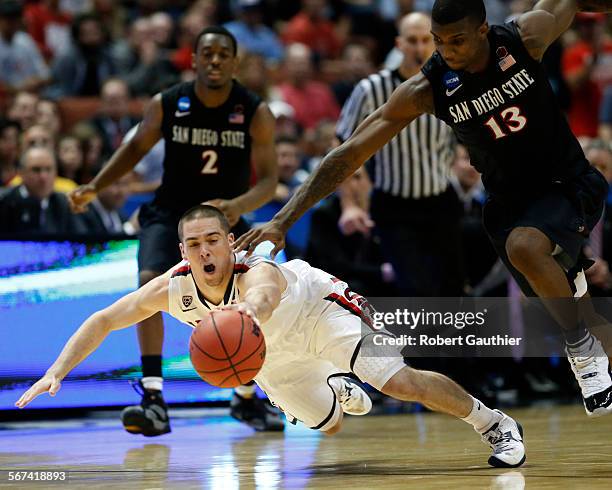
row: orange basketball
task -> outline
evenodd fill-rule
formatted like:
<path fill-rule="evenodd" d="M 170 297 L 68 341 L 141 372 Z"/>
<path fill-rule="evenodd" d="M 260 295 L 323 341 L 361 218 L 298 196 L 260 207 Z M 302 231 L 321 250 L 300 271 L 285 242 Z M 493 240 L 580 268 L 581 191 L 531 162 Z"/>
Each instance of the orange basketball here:
<path fill-rule="evenodd" d="M 205 382 L 216 386 L 226 388 L 236 387 L 252 380 L 257 374 L 264 363 L 266 351 L 265 339 L 261 330 L 248 316 L 237 311 L 227 310 L 223 311 L 213 311 L 204 319 L 200 321 L 190 337 L 189 348 L 191 361 L 196 371 Z"/>

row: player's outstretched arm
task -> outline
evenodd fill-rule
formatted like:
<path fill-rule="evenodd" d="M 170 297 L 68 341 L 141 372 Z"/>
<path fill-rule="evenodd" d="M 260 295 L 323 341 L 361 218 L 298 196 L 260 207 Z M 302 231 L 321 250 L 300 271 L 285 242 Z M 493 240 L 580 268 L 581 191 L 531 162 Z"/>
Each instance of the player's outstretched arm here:
<path fill-rule="evenodd" d="M 580 11 L 589 12 L 612 12 L 612 0 L 539 0 L 531 11 L 520 16 L 517 21 L 523 43 L 532 57 L 537 60 L 541 60 L 548 47 L 564 32 L 570 27 L 576 13 Z"/>
<path fill-rule="evenodd" d="M 139 289 L 123 297 L 110 306 L 90 316 L 70 338 L 59 356 L 43 377 L 25 392 L 15 404 L 18 408 L 23 408 L 39 395 L 48 391 L 53 395 L 59 390 L 60 384 L 67 374 L 97 348 L 111 331 L 121 329 L 142 321 L 157 312 L 168 310 L 168 275 L 165 274 L 151 281 Z"/>
<path fill-rule="evenodd" d="M 332 192 L 359 167 L 398 133 L 402 129 L 420 115 L 427 112 L 433 113 L 433 97 L 430 84 L 423 74 L 419 73 L 398 87 L 387 102 L 367 118 L 345 142 L 327 154 L 320 165 L 279 212 L 274 217 L 269 223 L 251 230 L 236 241 L 235 248 L 239 250 L 248 249 L 251 254 L 256 245 L 264 241 L 269 240 L 276 244 L 275 253 L 283 246 L 285 233 L 308 209 Z"/>
<path fill-rule="evenodd" d="M 232 309 L 240 311 L 251 317 L 257 324 L 267 321 L 280 303 L 282 295 L 288 285 L 282 273 L 275 265 L 267 263 L 260 263 L 239 277 L 237 285 L 240 292 L 241 302 L 235 305 L 229 305 L 223 309 Z"/>
<path fill-rule="evenodd" d="M 84 212 L 87 204 L 93 200 L 98 192 L 118 180 L 136 165 L 157 142 L 162 136 L 161 129 L 163 110 L 162 112 L 161 94 L 157 94 L 150 102 L 145 110 L 144 116 L 133 138 L 119 147 L 111 157 L 109 161 L 90 183 L 79 187 L 67 194 L 74 212 Z"/>

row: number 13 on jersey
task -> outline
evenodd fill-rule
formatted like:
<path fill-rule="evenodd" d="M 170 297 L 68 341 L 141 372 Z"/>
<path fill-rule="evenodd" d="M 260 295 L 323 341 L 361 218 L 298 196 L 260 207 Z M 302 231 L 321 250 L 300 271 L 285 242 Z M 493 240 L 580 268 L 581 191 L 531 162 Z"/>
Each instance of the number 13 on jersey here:
<path fill-rule="evenodd" d="M 493 116 L 484 124 L 491 129 L 496 140 L 506 137 L 509 133 L 502 129 L 502 125 L 511 133 L 515 133 L 521 131 L 527 125 L 527 118 L 521 114 L 520 108 L 516 106 L 512 106 L 501 111 L 500 115 L 503 125 L 499 124 L 495 116 Z"/>

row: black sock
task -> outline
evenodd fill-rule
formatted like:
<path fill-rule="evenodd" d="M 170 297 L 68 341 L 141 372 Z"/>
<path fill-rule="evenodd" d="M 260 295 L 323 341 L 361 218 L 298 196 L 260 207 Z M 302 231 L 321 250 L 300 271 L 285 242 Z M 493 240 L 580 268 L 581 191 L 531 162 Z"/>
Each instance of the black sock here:
<path fill-rule="evenodd" d="M 142 373 L 142 377 L 162 377 L 162 355 L 141 355 Z"/>
<path fill-rule="evenodd" d="M 581 321 L 578 327 L 572 330 L 565 331 L 564 334 L 566 343 L 570 348 L 575 349 L 580 347 L 589 340 L 591 335 L 584 326 Z"/>

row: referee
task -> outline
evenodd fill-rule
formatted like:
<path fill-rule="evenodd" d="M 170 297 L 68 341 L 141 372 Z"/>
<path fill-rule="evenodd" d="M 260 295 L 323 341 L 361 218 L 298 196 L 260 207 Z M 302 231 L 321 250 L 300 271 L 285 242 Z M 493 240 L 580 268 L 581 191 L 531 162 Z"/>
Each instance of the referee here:
<path fill-rule="evenodd" d="M 340 225 L 347 234 L 357 230 L 364 232 L 375 224 L 386 260 L 392 264 L 400 294 L 404 296 L 462 296 L 464 280 L 460 236 L 461 205 L 449 184 L 450 166 L 454 156 L 454 137 L 449 126 L 429 114 L 421 116 L 404 129 L 366 164 L 374 189 L 370 209 L 371 221 L 365 213 L 352 206 L 350 196 L 343 195 L 343 214 Z M 417 73 L 435 49 L 432 35 L 430 17 L 421 13 L 413 13 L 401 18 L 396 43 L 404 58 L 397 71 L 383 70 L 360 81 L 345 104 L 336 128 L 336 136 L 342 141 L 346 140 L 366 117 L 384 104 L 400 84 Z"/>

